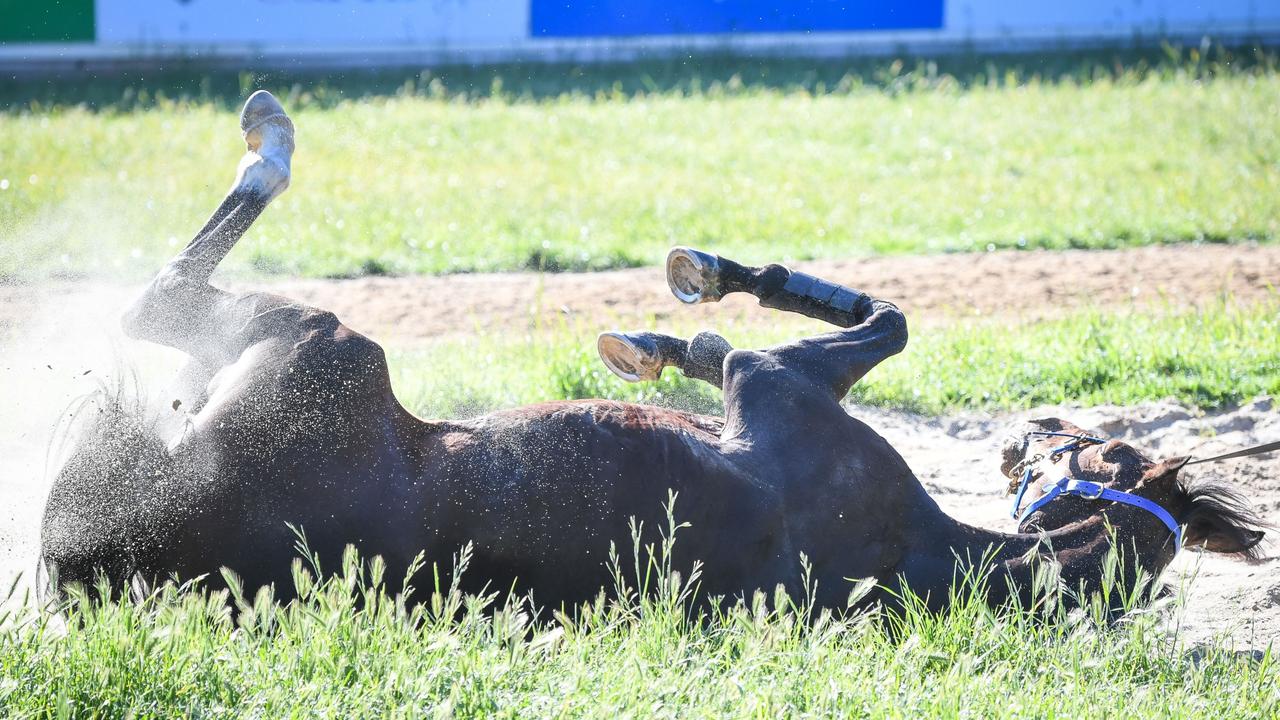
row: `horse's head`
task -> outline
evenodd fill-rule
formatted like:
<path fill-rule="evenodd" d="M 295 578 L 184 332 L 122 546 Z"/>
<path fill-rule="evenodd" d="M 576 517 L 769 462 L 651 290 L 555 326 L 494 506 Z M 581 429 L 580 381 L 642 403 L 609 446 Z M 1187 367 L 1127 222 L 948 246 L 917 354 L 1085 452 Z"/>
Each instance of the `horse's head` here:
<path fill-rule="evenodd" d="M 1045 485 L 1064 477 L 1096 483 L 1110 489 L 1140 496 L 1161 506 L 1184 528 L 1183 546 L 1256 558 L 1264 524 L 1237 491 L 1216 480 L 1189 481 L 1178 476 L 1189 458 L 1177 457 L 1155 462 L 1127 443 L 1094 435 L 1069 422 L 1052 417 L 1022 423 L 1010 433 L 1002 449 L 1001 472 L 1010 479 L 1010 491 L 1014 493 L 1027 481 L 1021 507 L 1026 508 L 1045 494 Z M 1018 531 L 1054 530 L 1094 515 L 1111 503 L 1064 494 L 1021 519 Z"/>

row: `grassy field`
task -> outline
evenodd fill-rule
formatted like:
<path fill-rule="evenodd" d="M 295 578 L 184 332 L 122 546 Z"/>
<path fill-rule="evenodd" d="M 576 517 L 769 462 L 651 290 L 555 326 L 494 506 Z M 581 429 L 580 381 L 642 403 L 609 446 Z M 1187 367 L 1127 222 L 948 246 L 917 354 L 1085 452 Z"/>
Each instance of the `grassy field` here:
<path fill-rule="evenodd" d="M 1118 312 L 1080 311 L 1052 320 L 1009 325 L 996 322 L 971 322 L 917 330 L 905 351 L 871 372 L 851 393 L 851 401 L 935 413 L 974 410 L 996 411 L 1062 403 L 1126 404 L 1167 398 L 1206 410 L 1244 401 L 1260 394 L 1280 395 L 1280 298 L 1251 306 L 1218 299 L 1195 311 L 1171 308 Z M 721 411 L 719 391 L 668 368 L 660 382 L 629 384 L 613 376 L 596 356 L 593 334 L 567 324 L 518 338 L 480 335 L 418 349 L 393 349 L 389 356 L 394 386 L 403 403 L 422 415 L 452 417 L 538 401 L 597 397 L 665 404 L 714 414 Z M 767 325 L 730 325 L 719 329 L 737 347 L 764 347 L 814 332 L 813 324 L 783 318 Z M 703 328 L 676 325 L 669 331 L 688 337 Z"/>
<path fill-rule="evenodd" d="M 724 252 L 788 258 L 977 250 L 993 247 L 1106 247 L 1191 240 L 1274 239 L 1280 229 L 1280 77 L 1273 63 L 1202 73 L 1186 59 L 1163 72 L 1120 70 L 1084 82 L 1015 74 L 981 83 L 888 65 L 878 83 L 847 75 L 831 86 L 727 82 L 690 86 L 670 82 L 647 93 L 550 94 L 458 96 L 411 76 L 398 93 L 351 101 L 270 84 L 290 105 L 299 129 L 293 188 L 262 219 L 229 264 L 242 271 L 328 276 L 511 269 L 588 269 L 657 263 L 672 244 L 712 245 Z M 129 91 L 152 99 L 132 109 L 10 104 L 0 121 L 0 276 L 23 278 L 89 275 L 142 276 L 197 229 L 225 191 L 241 149 L 234 114 L 219 99 L 166 100 L 145 89 Z"/>
<path fill-rule="evenodd" d="M 912 607 L 902 616 L 857 615 L 841 620 L 808 614 L 802 601 L 763 597 L 699 620 L 687 608 L 697 574 L 682 578 L 658 561 L 616 564 L 620 601 L 603 600 L 567 614 L 532 613 L 520 599 L 464 596 L 450 589 L 449 579 L 416 594 L 349 552 L 336 578 L 320 584 L 300 560 L 293 571 L 301 600 L 281 607 L 265 592 L 250 599 L 233 590 L 234 614 L 224 592 L 209 596 L 168 586 L 144 601 L 102 605 L 82 599 L 70 609 L 65 632 L 49 616 L 22 612 L 8 618 L 19 624 L 0 634 L 0 706 L 7 717 L 743 717 L 1273 717 L 1280 709 L 1280 690 L 1274 653 L 1242 654 L 1208 648 L 1187 654 L 1170 643 L 1156 613 L 1139 610 L 1118 626 L 1107 623 L 1100 605 L 1068 615 L 1050 598 L 1043 611 L 993 611 L 961 589 L 951 614 L 939 618 Z M 1132 608 L 1146 593 L 1127 594 Z"/>

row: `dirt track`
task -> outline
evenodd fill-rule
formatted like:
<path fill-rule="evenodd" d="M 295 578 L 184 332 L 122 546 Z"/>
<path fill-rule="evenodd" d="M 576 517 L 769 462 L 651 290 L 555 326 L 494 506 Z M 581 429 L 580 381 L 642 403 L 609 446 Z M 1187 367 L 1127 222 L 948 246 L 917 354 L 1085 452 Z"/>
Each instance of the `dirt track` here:
<path fill-rule="evenodd" d="M 1280 246 L 1220 245 L 1180 245 L 1116 251 L 1010 252 L 879 258 L 792 263 L 795 267 L 899 303 L 916 327 L 964 316 L 997 316 L 1001 318 L 1040 318 L 1074 306 L 1106 307 L 1167 303 L 1178 307 L 1206 301 L 1226 292 L 1245 302 L 1280 293 Z M 709 324 L 758 312 L 753 299 L 734 295 L 714 306 L 682 307 L 669 294 L 660 267 L 583 274 L 544 274 L 524 273 L 227 283 L 232 290 L 265 289 L 334 311 L 348 325 L 385 342 L 411 342 L 473 333 L 478 327 L 491 331 L 529 328 L 568 316 L 602 320 L 629 328 L 679 312 L 681 319 Z M 85 293 L 85 284 L 58 284 L 42 286 L 0 286 L 0 338 L 41 306 Z M 91 285 L 106 304 L 124 304 L 134 289 Z"/>
<path fill-rule="evenodd" d="M 800 269 L 898 303 L 913 321 L 927 323 L 961 316 L 1044 317 L 1066 306 L 1169 302 L 1178 306 L 1209 299 L 1226 290 L 1244 301 L 1280 292 L 1280 246 L 1159 246 L 1112 252 L 1004 252 L 793 263 Z M 614 319 L 629 327 L 650 317 L 660 320 L 673 313 L 710 324 L 731 314 L 758 313 L 753 299 L 734 295 L 714 306 L 683 308 L 671 296 L 659 267 L 598 273 L 545 275 L 532 274 L 291 281 L 272 286 L 276 292 L 333 310 L 350 325 L 378 336 L 425 340 L 479 328 L 528 328 L 539 312 L 545 321 L 563 315 Z"/>
<path fill-rule="evenodd" d="M 1280 284 L 1280 246 L 1178 246 L 1107 252 L 1027 252 L 795 263 L 796 267 L 899 302 L 917 328 L 973 315 L 1012 319 L 1051 316 L 1065 307 L 1202 303 L 1226 292 L 1245 302 L 1275 295 Z M 568 314 L 605 327 L 644 327 L 677 312 L 694 323 L 750 314 L 751 322 L 764 321 L 751 299 L 731 298 L 717 307 L 683 308 L 670 297 L 659 270 L 651 268 L 584 275 L 514 274 L 259 283 L 252 285 L 333 310 L 350 325 L 392 345 L 475 332 L 525 329 Z M 93 380 L 111 369 L 112 346 L 109 334 L 121 307 L 138 288 L 103 284 L 52 284 L 39 286 L 0 286 L 0 431 L 0 582 L 33 566 L 48 475 L 44 463 L 53 425 L 69 400 L 91 388 Z M 944 507 L 966 521 L 1009 530 L 1005 484 L 995 471 L 995 443 L 1010 417 L 968 416 L 929 418 L 853 409 L 891 439 Z M 1280 544 L 1272 543 L 1262 564 L 1252 567 L 1216 558 L 1206 561 L 1192 590 L 1186 630 L 1190 639 L 1203 639 L 1215 631 L 1235 629 L 1237 644 L 1260 647 L 1280 636 Z M 1212 435 L 1220 447 L 1280 439 L 1280 413 L 1266 400 L 1225 414 L 1204 419 L 1172 406 L 1044 410 L 1128 439 L 1159 455 L 1190 452 Z M 1209 469 L 1239 483 L 1273 522 L 1280 522 L 1280 457 L 1232 462 Z M 152 349 L 143 367 L 162 370 L 176 358 Z M 1184 574 L 1195 564 L 1189 552 L 1175 568 Z"/>

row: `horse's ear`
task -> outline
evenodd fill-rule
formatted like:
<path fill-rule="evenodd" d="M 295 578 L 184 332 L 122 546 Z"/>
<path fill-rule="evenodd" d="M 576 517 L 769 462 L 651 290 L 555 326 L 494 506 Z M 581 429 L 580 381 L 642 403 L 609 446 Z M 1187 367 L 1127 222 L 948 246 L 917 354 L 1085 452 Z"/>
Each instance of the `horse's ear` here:
<path fill-rule="evenodd" d="M 1190 456 L 1177 456 L 1160 461 L 1143 473 L 1142 483 L 1170 483 L 1177 479 L 1179 471 L 1191 460 Z"/>

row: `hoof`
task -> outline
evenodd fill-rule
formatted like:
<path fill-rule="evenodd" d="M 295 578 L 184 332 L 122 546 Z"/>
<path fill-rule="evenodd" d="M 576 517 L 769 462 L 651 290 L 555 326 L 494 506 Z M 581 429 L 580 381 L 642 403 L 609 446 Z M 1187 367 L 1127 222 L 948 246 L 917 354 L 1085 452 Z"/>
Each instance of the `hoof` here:
<path fill-rule="evenodd" d="M 260 90 L 253 93 L 246 101 L 241 112 L 240 123 L 242 134 L 247 135 L 267 121 L 276 117 L 287 117 L 283 107 L 280 103 L 269 91 Z"/>
<path fill-rule="evenodd" d="M 265 197 L 268 201 L 281 193 L 288 187 L 291 177 L 291 157 L 294 150 L 294 126 L 277 99 L 266 91 L 256 91 L 246 102 L 242 111 L 240 121 L 241 130 L 247 146 L 247 151 L 241 160 L 233 191 L 246 192 Z"/>
<path fill-rule="evenodd" d="M 665 363 L 655 343 L 642 335 L 607 332 L 599 335 L 597 344 L 598 352 L 606 367 L 617 376 L 629 382 L 657 380 L 660 376 Z"/>
<path fill-rule="evenodd" d="M 684 247 L 676 247 L 670 251 L 666 264 L 666 274 L 669 287 L 677 299 L 687 304 L 719 301 L 722 296 L 719 286 L 720 268 L 718 258 L 710 254 Z"/>

